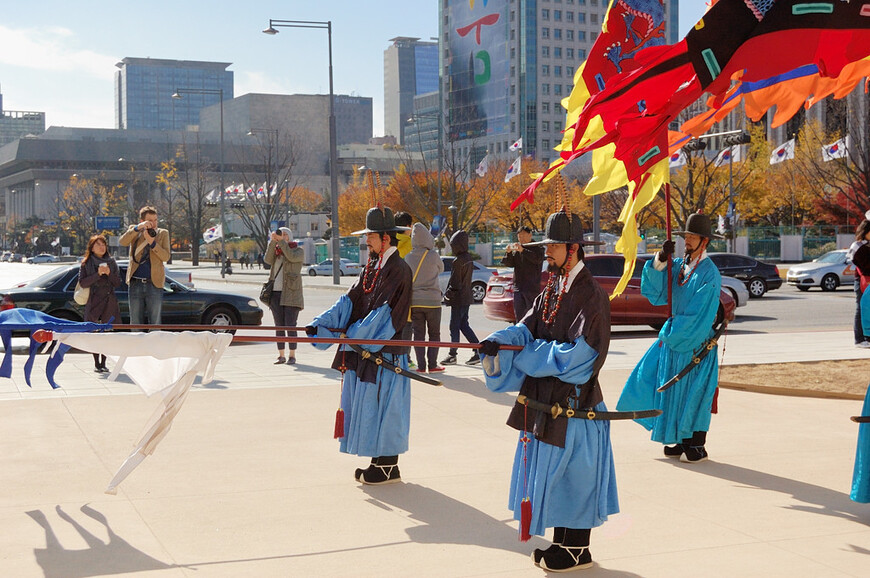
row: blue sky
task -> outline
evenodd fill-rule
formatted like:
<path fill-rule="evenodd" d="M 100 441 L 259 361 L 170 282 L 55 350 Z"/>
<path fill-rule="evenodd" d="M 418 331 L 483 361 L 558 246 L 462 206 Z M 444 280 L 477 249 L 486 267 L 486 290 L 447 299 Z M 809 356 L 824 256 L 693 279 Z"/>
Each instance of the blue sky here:
<path fill-rule="evenodd" d="M 407 36 L 427 39 L 437 35 L 437 0 L 334 0 L 330 2 L 303 2 L 296 0 L 253 0 L 246 2 L 219 0 L 151 0 L 147 2 L 38 0 L 5 10 L 0 24 L 0 90 L 5 110 L 46 111 L 48 125 L 113 128 L 113 80 L 115 63 L 126 56 L 231 62 L 235 77 L 235 96 L 250 93 L 328 93 L 327 33 L 322 30 L 282 29 L 276 37 L 261 34 L 269 19 L 332 20 L 335 93 L 369 96 L 374 99 L 374 134 L 383 135 L 383 53 L 392 37 Z M 705 0 L 680 0 L 680 33 L 681 37 L 704 13 Z"/>

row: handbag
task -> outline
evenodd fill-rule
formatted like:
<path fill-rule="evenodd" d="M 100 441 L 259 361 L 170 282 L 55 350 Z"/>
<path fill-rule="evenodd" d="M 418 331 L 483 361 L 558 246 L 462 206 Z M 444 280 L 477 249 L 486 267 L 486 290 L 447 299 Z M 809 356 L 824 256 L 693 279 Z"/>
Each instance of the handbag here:
<path fill-rule="evenodd" d="M 82 305 L 86 305 L 89 299 L 90 293 L 90 287 L 85 288 L 81 286 L 80 282 L 77 282 L 74 292 L 74 300 L 77 304 Z"/>
<path fill-rule="evenodd" d="M 270 302 L 273 293 L 274 285 L 274 280 L 283 265 L 283 259 L 279 266 L 274 275 L 270 275 L 270 277 L 268 281 L 264 283 L 261 289 L 259 298 L 261 302 L 268 306 Z"/>

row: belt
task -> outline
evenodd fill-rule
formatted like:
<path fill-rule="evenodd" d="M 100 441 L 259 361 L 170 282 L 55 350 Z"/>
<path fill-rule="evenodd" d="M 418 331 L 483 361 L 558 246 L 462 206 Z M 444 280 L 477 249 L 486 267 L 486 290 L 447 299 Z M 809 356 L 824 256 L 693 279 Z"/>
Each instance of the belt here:
<path fill-rule="evenodd" d="M 570 407 L 563 407 L 558 402 L 551 405 L 535 400 L 531 399 L 521 394 L 517 396 L 516 402 L 542 412 L 548 412 L 554 419 L 560 417 L 594 420 L 614 420 L 637 419 L 651 417 L 655 417 L 662 414 L 662 410 L 655 409 L 649 410 L 618 412 L 597 412 L 591 409 L 586 409 L 576 410 Z"/>
<path fill-rule="evenodd" d="M 143 283 L 150 282 L 151 280 L 150 278 L 132 277 L 131 280 L 132 281 L 142 282 Z"/>

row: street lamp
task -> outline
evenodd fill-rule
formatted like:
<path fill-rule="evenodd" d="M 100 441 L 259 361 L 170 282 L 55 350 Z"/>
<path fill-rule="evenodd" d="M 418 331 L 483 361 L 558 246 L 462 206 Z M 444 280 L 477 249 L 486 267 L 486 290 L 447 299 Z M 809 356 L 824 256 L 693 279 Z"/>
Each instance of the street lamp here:
<path fill-rule="evenodd" d="M 330 177 L 330 196 L 332 208 L 331 215 L 332 224 L 333 268 L 333 283 L 336 285 L 340 284 L 340 248 L 338 202 L 337 149 L 334 89 L 333 80 L 332 37 L 332 30 L 331 21 L 307 21 L 270 19 L 268 28 L 262 31 L 266 34 L 275 35 L 280 31 L 276 29 L 283 27 L 292 28 L 326 29 L 328 36 L 329 82 L 329 135 L 330 159 L 329 163 Z"/>
<path fill-rule="evenodd" d="M 221 277 L 225 279 L 226 269 L 226 255 L 225 238 L 227 233 L 225 221 L 225 197 L 224 174 L 224 117 L 223 108 L 224 93 L 223 89 L 189 88 L 177 88 L 175 92 L 172 96 L 173 99 L 181 99 L 183 94 L 215 94 L 219 95 L 220 101 L 220 196 L 219 208 L 221 231 L 221 248 L 222 262 L 220 268 Z"/>

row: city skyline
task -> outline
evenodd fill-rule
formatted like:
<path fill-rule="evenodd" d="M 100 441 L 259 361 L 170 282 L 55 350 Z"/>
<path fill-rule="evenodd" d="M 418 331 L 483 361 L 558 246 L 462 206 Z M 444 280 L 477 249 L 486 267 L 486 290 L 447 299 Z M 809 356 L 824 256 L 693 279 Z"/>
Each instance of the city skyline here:
<path fill-rule="evenodd" d="M 324 94 L 328 92 L 327 34 L 323 31 L 285 29 L 275 38 L 261 33 L 271 19 L 332 20 L 335 93 L 373 97 L 373 136 L 383 135 L 383 53 L 394 36 L 410 36 L 428 40 L 437 33 L 437 2 L 415 3 L 411 10 L 407 1 L 379 0 L 363 4 L 338 0 L 326 8 L 300 2 L 258 1 L 241 13 L 238 3 L 193 1 L 179 4 L 156 0 L 146 7 L 94 1 L 85 12 L 76 4 L 50 0 L 41 3 L 40 27 L 34 26 L 32 15 L 25 10 L 7 13 L 0 27 L 0 84 L 5 110 L 45 111 L 47 126 L 114 127 L 113 80 L 117 62 L 126 57 L 230 62 L 235 76 L 235 96 L 251 93 L 288 94 Z M 681 0 L 680 5 L 680 38 L 704 12 L 704 0 Z"/>

